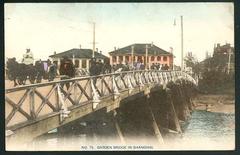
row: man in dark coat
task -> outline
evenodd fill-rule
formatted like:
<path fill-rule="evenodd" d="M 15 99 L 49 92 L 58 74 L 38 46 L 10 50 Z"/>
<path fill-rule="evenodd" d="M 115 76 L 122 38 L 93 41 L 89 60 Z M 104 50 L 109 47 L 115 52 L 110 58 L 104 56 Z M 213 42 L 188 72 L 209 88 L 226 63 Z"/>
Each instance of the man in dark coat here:
<path fill-rule="evenodd" d="M 99 69 L 95 58 L 94 58 L 90 60 L 90 69 L 89 67 L 90 76 L 94 76 L 98 75 L 98 71 L 99 73 L 98 69 Z M 96 78 L 93 78 L 93 83 L 95 86 L 97 79 Z"/>
<path fill-rule="evenodd" d="M 72 78 L 75 76 L 74 66 L 72 62 L 72 60 L 70 60 L 66 55 L 61 62 L 59 72 L 61 76 L 61 80 L 64 80 Z M 69 82 L 68 82 L 61 84 L 61 85 L 63 88 L 65 83 L 68 90 L 70 86 Z"/>
<path fill-rule="evenodd" d="M 48 79 L 49 81 L 53 81 L 57 74 L 57 67 L 55 63 L 48 62 L 49 64 L 48 75 Z"/>

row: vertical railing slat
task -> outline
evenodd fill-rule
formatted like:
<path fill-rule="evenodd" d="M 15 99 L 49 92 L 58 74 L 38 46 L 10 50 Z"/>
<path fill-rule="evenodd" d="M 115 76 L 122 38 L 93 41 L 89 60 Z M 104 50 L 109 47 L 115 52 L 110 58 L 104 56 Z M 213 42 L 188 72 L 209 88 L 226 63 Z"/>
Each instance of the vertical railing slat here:
<path fill-rule="evenodd" d="M 30 104 L 30 113 L 31 119 L 35 120 L 34 119 L 36 118 L 35 107 L 35 88 L 31 88 L 29 95 L 30 100 L 29 98 Z"/>

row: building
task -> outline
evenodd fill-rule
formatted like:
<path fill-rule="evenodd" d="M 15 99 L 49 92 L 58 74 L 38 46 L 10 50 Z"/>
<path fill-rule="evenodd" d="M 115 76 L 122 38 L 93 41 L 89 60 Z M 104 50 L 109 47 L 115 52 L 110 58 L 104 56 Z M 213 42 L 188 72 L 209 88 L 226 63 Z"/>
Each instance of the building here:
<path fill-rule="evenodd" d="M 113 64 L 126 63 L 138 62 L 139 61 L 144 63 L 146 67 L 147 66 L 149 67 L 153 64 L 158 63 L 166 65 L 164 64 L 167 64 L 171 69 L 173 65 L 173 54 L 162 49 L 158 47 L 152 43 L 153 44 L 134 44 L 118 49 L 115 48 L 115 50 L 110 52 L 109 51 L 110 59 L 110 64 L 113 65 Z M 146 62 L 146 54 L 148 58 L 148 62 Z"/>
<path fill-rule="evenodd" d="M 232 47 L 229 43 L 225 43 L 227 44 L 221 46 L 218 42 L 217 47 L 215 44 L 214 47 L 213 57 L 214 59 L 216 64 L 223 65 L 223 71 L 228 73 L 229 74 L 230 72 L 234 72 L 235 68 L 234 70 L 234 59 L 235 61 L 234 47 Z"/>
<path fill-rule="evenodd" d="M 56 52 L 52 55 L 49 56 L 52 60 L 58 67 L 60 66 L 60 62 L 63 57 L 66 56 L 70 59 L 72 59 L 73 63 L 74 64 L 76 68 L 80 68 L 89 69 L 90 63 L 90 61 L 92 57 L 92 49 L 81 49 L 73 48 L 75 49 L 70 49 L 70 50 L 59 53 L 56 53 Z M 95 55 L 96 61 L 98 61 L 105 62 L 103 61 L 109 58 L 105 56 L 104 56 L 101 51 L 99 53 L 97 49 L 97 51 L 95 51 Z"/>
<path fill-rule="evenodd" d="M 234 47 L 230 47 L 232 46 L 228 43 L 226 43 L 226 44 L 221 46 L 218 42 L 217 46 L 215 43 L 214 48 L 213 58 L 214 57 L 215 57 L 219 55 L 225 55 L 230 53 L 234 54 L 233 51 L 234 51 Z"/>

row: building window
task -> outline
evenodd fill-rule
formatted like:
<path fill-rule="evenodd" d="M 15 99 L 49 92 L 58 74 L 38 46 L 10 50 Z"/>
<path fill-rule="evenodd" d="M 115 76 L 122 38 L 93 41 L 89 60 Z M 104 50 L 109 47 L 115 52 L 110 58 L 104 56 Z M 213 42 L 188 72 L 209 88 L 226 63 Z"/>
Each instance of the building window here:
<path fill-rule="evenodd" d="M 167 61 L 167 57 L 165 55 L 163 58 L 163 61 Z"/>
<path fill-rule="evenodd" d="M 112 56 L 112 62 L 116 62 L 116 56 Z"/>
<path fill-rule="evenodd" d="M 123 56 L 119 56 L 119 62 L 122 62 L 123 60 Z"/>
<path fill-rule="evenodd" d="M 153 56 L 151 56 L 151 61 L 154 61 L 155 57 Z"/>
<path fill-rule="evenodd" d="M 139 55 L 137 61 L 142 62 L 142 57 L 140 56 Z"/>
<path fill-rule="evenodd" d="M 79 68 L 79 60 L 75 60 L 75 67 L 78 68 Z"/>
<path fill-rule="evenodd" d="M 133 56 L 133 60 L 134 62 L 136 58 L 134 57 L 136 56 Z"/>
<path fill-rule="evenodd" d="M 82 62 L 82 68 L 86 68 L 86 65 L 87 63 L 85 59 L 83 59 Z"/>
<path fill-rule="evenodd" d="M 161 61 L 161 56 L 158 56 L 157 59 L 157 61 Z"/>
<path fill-rule="evenodd" d="M 125 56 L 125 59 L 128 63 L 129 61 L 129 56 Z"/>

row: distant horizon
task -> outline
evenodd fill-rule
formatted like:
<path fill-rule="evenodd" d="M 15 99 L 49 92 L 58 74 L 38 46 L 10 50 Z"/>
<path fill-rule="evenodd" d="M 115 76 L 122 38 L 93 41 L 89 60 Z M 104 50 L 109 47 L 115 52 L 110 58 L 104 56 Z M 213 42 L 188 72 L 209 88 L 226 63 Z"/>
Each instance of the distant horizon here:
<path fill-rule="evenodd" d="M 203 3 L 5 3 L 5 18 L 4 22 L 5 26 L 5 58 L 17 57 L 18 62 L 29 47 L 33 53 L 35 60 L 40 59 L 47 59 L 55 52 L 60 53 L 75 48 L 88 49 L 92 49 L 93 27 L 92 22 L 96 22 L 96 48 L 105 55 L 109 56 L 108 52 L 114 51 L 114 47 L 120 48 L 137 43 L 151 43 L 169 52 L 171 46 L 173 49 L 173 54 L 176 56 L 175 61 L 176 65 L 180 65 L 181 55 L 180 32 L 180 16 L 183 15 L 184 57 L 188 52 L 192 52 L 195 57 L 200 61 L 205 60 L 206 51 L 212 55 L 214 44 L 220 43 L 222 45 L 229 43 L 234 47 L 234 12 L 233 3 L 228 2 L 220 3 Z"/>

